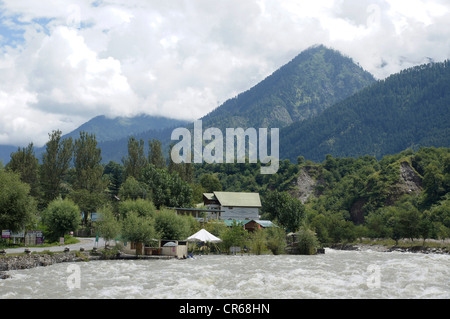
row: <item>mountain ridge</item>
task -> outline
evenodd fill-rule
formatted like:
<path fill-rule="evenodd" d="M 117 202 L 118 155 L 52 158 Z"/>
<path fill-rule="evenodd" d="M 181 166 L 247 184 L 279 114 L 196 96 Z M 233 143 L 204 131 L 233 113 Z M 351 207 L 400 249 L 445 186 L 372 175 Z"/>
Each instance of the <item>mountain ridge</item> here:
<path fill-rule="evenodd" d="M 407 69 L 381 80 L 334 105 L 315 118 L 308 121 L 295 123 L 282 129 L 280 133 L 280 152 L 282 157 L 294 160 L 299 156 L 314 161 L 322 161 L 328 153 L 336 157 L 352 157 L 366 155 L 372 155 L 379 158 L 385 155 L 397 153 L 408 148 L 417 148 L 421 146 L 450 147 L 450 128 L 448 124 L 450 99 L 450 62 L 448 61 L 425 64 Z"/>
<path fill-rule="evenodd" d="M 160 139 L 167 135 L 167 131 L 177 127 L 186 125 L 188 121 L 173 119 L 162 116 L 154 116 L 145 114 L 141 114 L 133 117 L 117 117 L 109 118 L 104 115 L 100 115 L 92 118 L 67 134 L 62 135 L 62 139 L 71 137 L 74 140 L 78 138 L 81 131 L 96 135 L 95 136 L 99 147 L 102 148 L 102 162 L 107 163 L 111 158 L 120 163 L 122 156 L 126 155 L 128 138 L 131 136 L 140 137 L 144 137 L 146 143 L 149 138 L 155 138 Z M 0 145 L 0 160 L 5 165 L 9 162 L 11 153 L 17 151 L 18 146 Z M 46 146 L 39 147 L 34 147 L 35 155 L 40 161 Z"/>

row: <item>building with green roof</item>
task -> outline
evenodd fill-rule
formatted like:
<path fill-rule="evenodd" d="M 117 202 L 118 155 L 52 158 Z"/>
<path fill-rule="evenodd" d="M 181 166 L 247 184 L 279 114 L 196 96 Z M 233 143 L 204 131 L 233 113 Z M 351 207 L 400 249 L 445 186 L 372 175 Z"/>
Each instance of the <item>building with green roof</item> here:
<path fill-rule="evenodd" d="M 204 205 L 209 209 L 216 209 L 221 211 L 220 219 L 225 220 L 259 220 L 260 216 L 259 211 L 262 206 L 259 193 L 243 192 L 214 192 L 212 193 L 204 193 L 203 196 Z"/>

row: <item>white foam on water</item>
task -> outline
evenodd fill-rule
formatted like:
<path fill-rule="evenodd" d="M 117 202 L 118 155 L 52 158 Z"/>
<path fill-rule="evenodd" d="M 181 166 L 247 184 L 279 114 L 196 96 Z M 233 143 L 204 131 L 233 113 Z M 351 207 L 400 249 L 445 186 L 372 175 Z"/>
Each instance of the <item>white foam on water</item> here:
<path fill-rule="evenodd" d="M 18 270 L 9 272 L 12 278 L 0 281 L 0 298 L 103 298 L 107 299 L 120 298 L 159 298 L 178 299 L 231 298 L 235 299 L 254 298 L 276 299 L 327 298 L 450 298 L 450 256 L 401 253 L 343 251 L 327 249 L 325 254 L 313 256 L 280 255 L 242 256 L 213 255 L 184 260 L 143 260 L 93 261 L 85 263 L 75 263 L 79 266 L 81 283 L 79 288 L 67 288 L 67 279 L 69 275 L 67 271 L 68 264 L 61 264 L 25 270 Z M 374 275 L 369 270 L 375 267 L 379 272 L 379 285 L 370 285 L 369 279 Z"/>

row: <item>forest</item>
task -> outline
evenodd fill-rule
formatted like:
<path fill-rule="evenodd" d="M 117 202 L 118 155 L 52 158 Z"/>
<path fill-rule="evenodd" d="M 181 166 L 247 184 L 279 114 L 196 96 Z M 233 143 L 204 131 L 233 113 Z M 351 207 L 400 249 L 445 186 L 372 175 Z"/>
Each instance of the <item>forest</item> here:
<path fill-rule="evenodd" d="M 314 161 L 321 161 L 328 154 L 341 157 L 355 157 L 361 155 L 372 155 L 380 159 L 385 155 L 398 153 L 409 147 L 414 148 L 421 146 L 448 147 L 450 142 L 448 125 L 450 97 L 450 61 L 445 61 L 441 63 L 433 63 L 413 67 L 392 75 L 385 79 L 368 86 L 347 98 L 340 101 L 310 120 L 296 122 L 280 130 L 280 153 L 282 158 L 289 158 L 292 162 L 299 155 Z"/>
<path fill-rule="evenodd" d="M 408 150 L 378 159 L 372 156 L 337 158 L 328 154 L 322 162 L 312 162 L 299 155 L 296 162 L 282 160 L 277 174 L 267 175 L 260 174 L 261 163 L 225 164 L 174 164 L 163 155 L 160 141 L 153 139 L 148 141 L 148 154 L 144 153 L 144 141 L 129 137 L 128 153 L 120 163 L 101 164 L 101 150 L 97 145 L 95 136 L 81 131 L 78 139 L 62 138 L 59 130 L 50 134 L 42 160 L 36 159 L 32 143 L 12 153 L 10 162 L 6 166 L 0 165 L 0 228 L 15 231 L 26 229 L 43 229 L 47 239 L 56 238 L 76 229 L 93 227 L 90 213 L 100 213 L 101 221 L 96 228 L 106 238 L 114 239 L 119 234 L 129 240 L 142 240 L 156 236 L 173 239 L 184 239 L 202 226 L 222 237 L 231 245 L 242 235 L 239 226 L 230 230 L 216 222 L 201 226 L 194 218 L 175 215 L 169 207 L 192 207 L 201 202 L 203 192 L 221 191 L 258 192 L 262 199 L 261 219 L 273 221 L 284 233 L 293 232 L 314 233 L 318 244 L 323 246 L 335 243 L 352 242 L 361 238 L 389 238 L 397 241 L 403 238 L 442 239 L 450 237 L 450 149 L 433 147 Z M 272 239 L 273 252 L 280 248 L 280 233 L 272 230 L 265 233 L 264 242 L 268 248 Z M 312 182 L 312 192 L 300 201 L 298 190 L 306 173 Z M 405 190 L 405 181 L 415 184 Z M 411 175 L 405 179 L 404 171 Z M 262 242 L 254 238 L 253 243 Z"/>

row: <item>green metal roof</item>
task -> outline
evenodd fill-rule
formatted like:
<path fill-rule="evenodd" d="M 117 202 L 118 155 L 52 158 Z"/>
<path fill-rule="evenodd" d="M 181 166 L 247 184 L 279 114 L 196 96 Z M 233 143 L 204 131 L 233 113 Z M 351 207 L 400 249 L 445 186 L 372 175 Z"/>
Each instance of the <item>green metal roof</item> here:
<path fill-rule="evenodd" d="M 240 220 L 227 219 L 222 221 L 224 222 L 226 226 L 230 227 L 233 226 L 234 221 L 237 225 L 242 225 L 242 226 L 247 222 L 250 220 L 246 221 Z"/>
<path fill-rule="evenodd" d="M 241 220 L 231 219 L 227 219 L 222 221 L 227 225 L 225 226 L 231 227 L 233 224 L 233 222 L 236 222 L 237 225 L 241 225 L 243 226 L 252 221 L 253 221 L 259 224 L 265 228 L 270 227 L 279 227 L 276 225 L 268 220 Z"/>
<path fill-rule="evenodd" d="M 264 227 L 264 228 L 269 227 L 278 227 L 275 224 L 268 220 L 252 220 L 254 221 Z"/>
<path fill-rule="evenodd" d="M 252 207 L 262 207 L 260 198 L 259 193 L 235 192 L 214 192 L 215 196 L 221 205 L 221 206 Z"/>
<path fill-rule="evenodd" d="M 215 198 L 214 193 L 203 193 L 203 197 L 204 196 L 209 200 L 214 200 Z"/>

